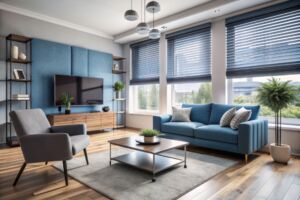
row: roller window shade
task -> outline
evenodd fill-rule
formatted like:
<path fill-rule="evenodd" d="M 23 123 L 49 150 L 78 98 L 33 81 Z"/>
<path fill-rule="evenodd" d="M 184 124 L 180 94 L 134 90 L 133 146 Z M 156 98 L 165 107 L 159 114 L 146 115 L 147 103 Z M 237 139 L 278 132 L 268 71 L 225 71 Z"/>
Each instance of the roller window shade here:
<path fill-rule="evenodd" d="M 227 31 L 227 77 L 263 76 L 270 75 L 297 73 L 300 73 L 300 1 L 291 1 L 273 6 L 239 16 L 227 19 L 226 21 Z"/>
<path fill-rule="evenodd" d="M 148 40 L 146 41 L 134 44 L 131 45 L 132 55 L 132 72 L 131 76 L 130 84 L 134 85 L 135 84 L 144 84 L 159 83 L 160 64 L 159 57 L 159 40 Z"/>
<path fill-rule="evenodd" d="M 167 79 L 168 83 L 181 82 L 206 81 L 211 80 L 211 23 L 206 24 L 165 35 L 168 42 L 168 52 Z"/>

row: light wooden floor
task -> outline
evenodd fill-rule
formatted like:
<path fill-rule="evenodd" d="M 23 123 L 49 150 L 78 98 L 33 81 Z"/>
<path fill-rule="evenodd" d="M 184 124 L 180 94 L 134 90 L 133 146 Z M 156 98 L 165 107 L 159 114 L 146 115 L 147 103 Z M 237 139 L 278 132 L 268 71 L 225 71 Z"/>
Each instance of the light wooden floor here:
<path fill-rule="evenodd" d="M 243 161 L 243 157 L 226 153 L 192 147 L 188 150 L 192 151 L 218 155 L 224 157 L 230 157 L 239 160 L 239 164 L 219 174 L 180 198 L 182 200 L 219 199 L 253 199 L 257 200 L 272 199 L 300 200 L 300 159 L 293 158 L 288 165 L 275 164 L 268 154 L 258 154 L 250 156 L 249 162 L 246 166 Z M 23 159 L 20 148 L 0 148 L 0 199 L 56 199 L 77 199 L 81 200 L 90 199 L 108 199 L 95 191 L 70 178 L 69 186 L 65 188 L 64 183 L 63 174 L 51 166 L 51 162 L 46 166 L 42 163 L 28 165 L 20 179 L 17 187 L 12 187 L 13 181 L 23 161 Z M 137 131 L 128 129 L 123 129 L 112 132 L 108 132 L 90 135 L 92 142 L 88 149 L 88 154 L 108 149 L 107 140 L 114 138 L 126 137 L 137 133 Z"/>

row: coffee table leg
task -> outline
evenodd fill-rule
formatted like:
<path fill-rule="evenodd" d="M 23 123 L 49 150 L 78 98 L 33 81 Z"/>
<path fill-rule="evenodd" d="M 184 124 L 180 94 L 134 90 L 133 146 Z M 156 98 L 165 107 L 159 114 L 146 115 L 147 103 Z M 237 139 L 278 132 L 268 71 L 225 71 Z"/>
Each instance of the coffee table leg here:
<path fill-rule="evenodd" d="M 109 159 L 109 163 L 111 166 L 111 144 L 110 142 L 110 146 L 109 157 L 110 157 Z"/>
<path fill-rule="evenodd" d="M 184 162 L 184 168 L 187 168 L 186 162 L 187 152 L 187 146 L 185 144 L 184 149 L 185 153 Z"/>
<path fill-rule="evenodd" d="M 155 154 L 153 154 L 153 163 L 152 174 L 153 172 L 152 177 L 152 182 L 155 182 Z"/>

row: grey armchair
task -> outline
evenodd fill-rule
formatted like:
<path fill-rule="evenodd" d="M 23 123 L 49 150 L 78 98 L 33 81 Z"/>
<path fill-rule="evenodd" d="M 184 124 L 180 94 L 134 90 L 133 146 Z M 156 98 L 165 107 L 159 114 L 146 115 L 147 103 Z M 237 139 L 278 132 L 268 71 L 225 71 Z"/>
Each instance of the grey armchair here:
<path fill-rule="evenodd" d="M 45 162 L 46 164 L 50 161 L 62 161 L 64 170 L 65 184 L 68 185 L 67 165 L 66 161 L 72 159 L 72 156 L 83 150 L 87 165 L 89 164 L 86 148 L 89 144 L 89 138 L 86 133 L 86 125 L 84 124 L 73 125 L 53 126 L 51 127 L 44 113 L 41 109 L 28 109 L 26 110 L 18 110 L 10 112 L 10 117 L 17 134 L 25 161 L 22 166 L 13 184 L 14 187 L 19 179 L 27 164 L 28 163 Z"/>

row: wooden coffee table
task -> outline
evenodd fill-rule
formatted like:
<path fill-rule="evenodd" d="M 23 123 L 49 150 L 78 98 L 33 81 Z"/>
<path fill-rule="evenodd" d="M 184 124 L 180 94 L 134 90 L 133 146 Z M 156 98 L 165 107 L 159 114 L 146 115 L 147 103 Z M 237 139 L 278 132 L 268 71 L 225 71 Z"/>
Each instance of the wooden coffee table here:
<path fill-rule="evenodd" d="M 155 145 L 142 145 L 136 142 L 136 138 L 141 136 L 134 136 L 130 137 L 107 141 L 110 143 L 110 157 L 109 161 L 110 165 L 112 160 L 132 166 L 152 173 L 152 181 L 155 182 L 155 175 L 160 172 L 167 169 L 171 168 L 171 167 L 179 164 L 184 163 L 184 168 L 187 168 L 186 161 L 187 163 L 186 152 L 186 148 L 189 143 L 187 142 L 175 140 L 160 138 L 160 143 Z M 111 146 L 114 145 L 134 150 L 137 150 L 134 152 L 115 157 L 112 157 Z M 184 147 L 184 158 L 182 159 L 164 155 L 160 154 L 162 153 L 180 147 Z"/>

